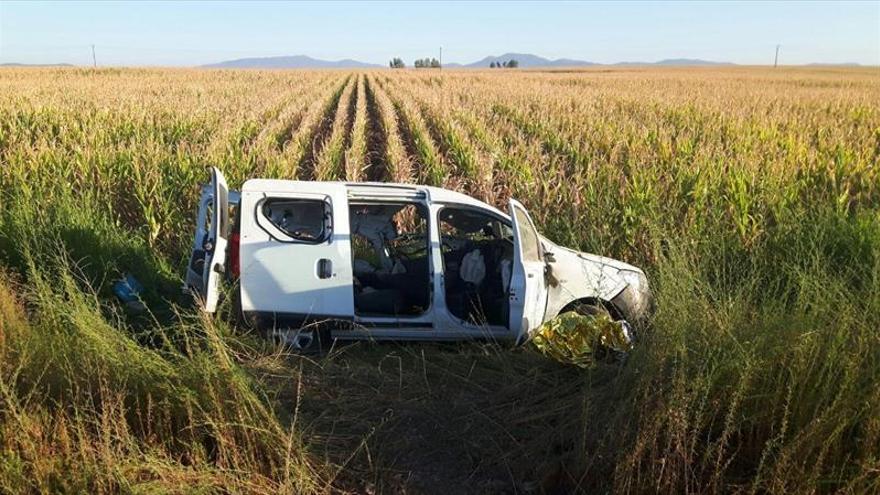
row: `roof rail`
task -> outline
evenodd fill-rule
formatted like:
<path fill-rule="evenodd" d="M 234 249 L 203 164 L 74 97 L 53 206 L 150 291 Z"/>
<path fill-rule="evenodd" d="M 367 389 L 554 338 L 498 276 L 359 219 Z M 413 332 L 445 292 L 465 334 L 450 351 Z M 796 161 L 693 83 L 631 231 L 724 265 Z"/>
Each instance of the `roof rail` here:
<path fill-rule="evenodd" d="M 351 199 L 395 199 L 424 200 L 428 198 L 426 190 L 413 186 L 397 184 L 367 183 L 348 183 L 347 196 Z"/>

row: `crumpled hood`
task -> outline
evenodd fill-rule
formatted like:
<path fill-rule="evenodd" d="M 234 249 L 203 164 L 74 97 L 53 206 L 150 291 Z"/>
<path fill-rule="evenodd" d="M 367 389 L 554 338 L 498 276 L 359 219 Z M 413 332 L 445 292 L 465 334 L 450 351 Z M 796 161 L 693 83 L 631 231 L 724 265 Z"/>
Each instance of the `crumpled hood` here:
<path fill-rule="evenodd" d="M 629 319 L 636 321 L 643 318 L 645 309 L 649 306 L 650 292 L 643 270 L 624 262 L 603 256 L 578 251 L 561 246 L 542 238 L 546 248 L 553 254 L 553 260 L 548 263 L 549 270 L 548 303 L 544 319 L 553 318 L 573 301 L 593 298 L 611 302 Z M 644 281 L 643 286 L 633 289 L 624 272 L 638 273 Z"/>
<path fill-rule="evenodd" d="M 579 251 L 555 244 L 547 239 L 542 237 L 542 241 L 552 246 L 552 251 L 564 251 L 579 258 L 599 265 L 603 268 L 610 268 L 618 270 L 635 271 L 633 272 L 644 273 L 641 269 L 637 267 L 615 259 L 589 253 Z"/>

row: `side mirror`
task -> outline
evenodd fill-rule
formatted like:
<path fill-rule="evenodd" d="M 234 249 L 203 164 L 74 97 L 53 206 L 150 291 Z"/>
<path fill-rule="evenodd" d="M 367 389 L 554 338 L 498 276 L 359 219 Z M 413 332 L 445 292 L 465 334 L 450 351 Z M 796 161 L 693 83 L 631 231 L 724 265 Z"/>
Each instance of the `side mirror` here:
<path fill-rule="evenodd" d="M 556 261 L 554 253 L 547 251 L 544 254 L 544 260 L 551 263 Z"/>

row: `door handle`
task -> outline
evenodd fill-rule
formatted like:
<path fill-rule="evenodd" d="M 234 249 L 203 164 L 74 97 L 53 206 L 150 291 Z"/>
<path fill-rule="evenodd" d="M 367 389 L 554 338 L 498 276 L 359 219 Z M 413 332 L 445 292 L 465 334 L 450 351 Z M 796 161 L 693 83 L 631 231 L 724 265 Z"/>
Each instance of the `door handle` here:
<path fill-rule="evenodd" d="M 317 263 L 317 274 L 318 278 L 322 279 L 326 279 L 332 277 L 332 264 L 331 260 L 327 259 L 319 259 Z"/>

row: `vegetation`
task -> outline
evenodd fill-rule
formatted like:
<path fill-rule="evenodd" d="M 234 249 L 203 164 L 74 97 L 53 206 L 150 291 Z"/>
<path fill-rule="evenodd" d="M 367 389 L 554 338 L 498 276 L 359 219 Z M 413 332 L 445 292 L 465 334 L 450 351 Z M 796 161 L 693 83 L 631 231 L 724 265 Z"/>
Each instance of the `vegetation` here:
<path fill-rule="evenodd" d="M 518 68 L 519 63 L 516 59 L 511 59 L 511 60 L 504 62 L 499 61 L 497 62 L 494 61 L 490 63 L 490 68 Z"/>
<path fill-rule="evenodd" d="M 880 79 L 874 69 L 642 69 L 502 74 L 492 71 L 431 72 L 223 71 L 140 69 L 15 68 L 0 73 L 0 492 L 88 492 L 181 491 L 270 493 L 342 491 L 491 492 L 631 492 L 865 493 L 880 491 L 880 177 Z M 627 362 L 583 367 L 546 358 L 532 346 L 513 350 L 498 344 L 346 345 L 319 359 L 289 356 L 232 324 L 228 303 L 216 319 L 203 318 L 178 291 L 192 236 L 193 211 L 209 165 L 220 165 L 234 188 L 251 176 L 414 180 L 457 188 L 504 208 L 509 196 L 522 200 L 547 236 L 561 244 L 629 261 L 647 269 L 657 300 L 657 313 Z M 126 272 L 143 282 L 146 314 L 131 314 L 112 297 L 112 282 Z M 562 358 L 573 354 L 549 333 L 541 344 Z"/>
<path fill-rule="evenodd" d="M 337 180 L 345 177 L 345 153 L 347 141 L 351 135 L 352 113 L 355 108 L 352 99 L 358 95 L 355 89 L 359 77 L 351 77 L 340 96 L 332 120 L 325 118 L 324 123 L 324 132 L 329 132 L 329 136 L 322 140 L 322 134 L 318 135 L 312 140 L 316 156 L 312 177 L 316 180 Z M 356 169 L 360 167 L 352 167 Z"/>
<path fill-rule="evenodd" d="M 349 180 L 355 181 L 362 180 L 362 175 L 368 164 L 367 147 L 367 105 L 365 76 L 359 76 L 357 80 L 357 88 L 353 103 L 348 109 L 354 113 L 349 136 L 349 143 L 345 155 L 345 169 L 343 177 Z"/>
<path fill-rule="evenodd" d="M 404 68 L 405 68 L 405 64 L 401 58 L 397 57 L 394 57 L 389 63 L 389 67 L 393 69 Z"/>
<path fill-rule="evenodd" d="M 422 59 L 417 59 L 414 63 L 415 68 L 440 68 L 441 66 L 440 62 L 435 58 L 426 58 Z"/>

